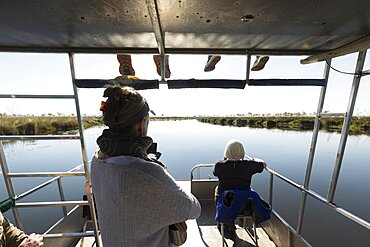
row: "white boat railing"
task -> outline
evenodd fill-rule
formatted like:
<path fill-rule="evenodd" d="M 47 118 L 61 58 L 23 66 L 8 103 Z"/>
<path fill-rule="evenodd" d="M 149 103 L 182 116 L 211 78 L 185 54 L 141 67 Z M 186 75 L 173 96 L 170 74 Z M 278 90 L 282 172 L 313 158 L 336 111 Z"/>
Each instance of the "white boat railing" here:
<path fill-rule="evenodd" d="M 89 206 L 89 202 L 84 200 L 80 201 L 66 201 L 63 188 L 62 181 L 61 182 L 62 177 L 81 176 L 85 176 L 85 172 L 75 172 L 83 168 L 83 163 L 71 169 L 66 172 L 33 172 L 15 173 L 9 172 L 5 158 L 3 145 L 0 140 L 0 152 L 1 156 L 0 162 L 2 170 L 2 174 L 4 175 L 4 181 L 7 187 L 12 190 L 8 191 L 10 197 L 12 197 L 16 203 L 15 202 L 14 208 L 12 208 L 17 227 L 23 230 L 23 224 L 19 216 L 17 208 L 42 207 L 62 207 L 64 218 L 68 214 L 66 206 L 74 206 L 78 205 L 83 206 Z M 18 203 L 17 201 L 27 197 L 47 186 L 52 184 L 56 182 L 58 186 L 58 192 L 60 197 L 60 201 L 27 202 Z M 35 186 L 28 190 L 17 195 L 14 192 L 13 186 L 10 178 L 36 178 L 38 177 L 54 177 L 42 183 Z M 44 238 L 72 237 L 76 238 L 94 236 L 90 230 L 85 232 L 66 233 L 50 234 L 42 234 Z M 5 139 L 5 137 L 1 137 L 0 139 Z"/>
<path fill-rule="evenodd" d="M 346 145 L 355 104 L 360 83 L 361 77 L 367 74 L 363 72 L 363 68 L 366 56 L 366 50 L 365 50 L 358 53 L 358 57 L 355 70 L 353 74 L 353 81 L 346 113 L 328 113 L 322 112 L 325 98 L 331 64 L 331 60 L 327 60 L 324 72 L 323 79 L 325 83 L 321 86 L 321 90 L 317 109 L 312 137 L 309 152 L 304 181 L 303 185 L 300 185 L 267 167 L 266 170 L 271 174 L 269 186 L 269 201 L 272 206 L 273 188 L 273 177 L 275 176 L 281 179 L 285 182 L 300 190 L 302 194 L 300 203 L 297 228 L 295 229 L 289 225 L 289 226 L 297 236 L 301 236 L 304 215 L 306 204 L 307 194 L 354 222 L 370 230 L 370 223 L 358 216 L 340 207 L 333 203 L 335 193 Z M 344 117 L 342 130 L 334 167 L 331 180 L 328 191 L 327 198 L 322 197 L 317 193 L 309 189 L 310 180 L 316 148 L 320 126 L 320 121 L 321 117 L 330 117 L 333 116 L 340 116 Z M 207 164 L 195 166 L 191 171 L 191 180 L 193 180 L 193 174 L 194 170 L 212 166 Z M 199 176 L 200 178 L 200 171 L 198 171 Z"/>
<path fill-rule="evenodd" d="M 364 227 L 370 231 L 370 222 L 365 220 L 351 212 L 329 201 L 312 190 L 304 188 L 304 185 L 299 184 L 271 169 L 266 167 L 265 170 L 269 172 L 270 176 L 269 183 L 268 196 L 269 196 L 268 200 L 274 212 L 277 216 L 290 230 L 294 234 L 298 237 L 309 246 L 310 246 L 309 242 L 298 232 L 298 224 L 296 229 L 292 226 L 282 217 L 274 210 L 273 205 L 273 192 L 274 176 L 304 193 L 321 202 L 335 211 L 340 214 L 347 218 L 353 222 Z M 201 174 L 200 170 L 204 168 L 213 168 L 215 164 L 200 164 L 195 166 L 191 169 L 190 176 L 190 181 L 192 182 L 197 180 L 201 180 Z M 306 200 L 302 202 L 305 204 L 300 206 L 305 209 L 306 204 Z M 302 218 L 298 220 L 303 224 Z M 197 172 L 197 177 L 196 179 L 194 173 Z M 208 180 L 207 178 L 202 180 Z"/>
<path fill-rule="evenodd" d="M 11 98 L 15 99 L 19 98 L 32 99 L 74 99 L 76 110 L 76 114 L 78 125 L 79 135 L 41 135 L 7 136 L 0 136 L 0 159 L 2 171 L 9 198 L 12 198 L 16 201 L 27 196 L 48 185 L 56 181 L 58 185 L 59 196 L 61 201 L 57 202 L 33 202 L 15 203 L 15 205 L 12 209 L 17 228 L 24 229 L 17 208 L 22 207 L 62 207 L 64 216 L 67 216 L 67 206 L 80 205 L 89 205 L 90 209 L 92 223 L 94 230 L 94 235 L 97 247 L 101 247 L 97 219 L 90 181 L 89 170 L 89 162 L 87 158 L 85 141 L 84 138 L 84 129 L 80 107 L 77 87 L 75 83 L 76 80 L 75 75 L 74 58 L 72 53 L 68 53 L 71 75 L 73 91 L 73 95 L 27 95 L 1 94 L 0 98 Z M 19 173 L 11 173 L 9 170 L 2 143 L 3 140 L 61 140 L 79 140 L 80 142 L 83 164 L 78 166 L 78 169 L 82 168 L 83 168 L 83 172 L 75 172 L 77 167 L 67 172 L 55 172 Z M 87 201 L 66 201 L 64 196 L 63 187 L 61 183 L 61 178 L 65 176 L 81 176 L 85 177 L 85 188 L 87 199 Z M 55 177 L 19 195 L 16 195 L 13 187 L 12 178 L 24 178 L 26 177 Z M 72 234 L 72 233 L 67 236 L 74 236 L 84 235 L 84 233 Z M 85 235 L 90 236 L 90 233 Z"/>
<path fill-rule="evenodd" d="M 271 169 L 266 167 L 266 169 L 270 174 L 270 178 L 269 187 L 270 185 L 269 194 L 269 202 L 271 206 L 272 204 L 273 192 L 273 177 L 275 176 L 279 178 L 290 185 L 291 185 L 302 192 L 323 203 L 342 215 L 354 222 L 370 230 L 370 223 L 363 219 L 331 202 L 328 201 L 328 200 L 321 196 L 317 193 L 309 189 L 305 189 L 304 186 L 297 183 L 291 180 L 275 171 Z M 298 230 L 297 228 L 297 232 L 298 234 Z"/>

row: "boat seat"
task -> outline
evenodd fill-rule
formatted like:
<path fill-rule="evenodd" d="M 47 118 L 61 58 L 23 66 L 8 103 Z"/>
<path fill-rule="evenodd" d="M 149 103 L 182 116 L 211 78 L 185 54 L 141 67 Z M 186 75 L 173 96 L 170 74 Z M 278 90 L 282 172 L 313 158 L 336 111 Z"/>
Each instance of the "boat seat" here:
<path fill-rule="evenodd" d="M 242 225 L 243 229 L 245 229 L 248 234 L 254 242 L 256 247 L 258 247 L 257 224 L 256 226 L 256 223 L 255 218 L 252 210 L 251 205 L 249 201 L 247 201 L 245 206 L 243 210 L 238 214 L 236 219 L 238 220 L 242 220 Z M 247 224 L 248 220 L 252 222 L 252 231 L 254 232 L 250 232 L 250 231 Z M 223 223 L 221 223 L 221 228 L 223 234 Z M 222 241 L 224 241 L 224 236 L 222 233 Z"/>
<path fill-rule="evenodd" d="M 226 244 L 224 232 L 224 223 L 234 221 L 239 218 L 243 220 L 243 227 L 251 237 L 257 247 L 258 245 L 258 240 L 257 231 L 256 227 L 257 223 L 255 211 L 253 208 L 253 205 L 261 203 L 260 198 L 257 193 L 251 190 L 232 189 L 230 190 L 226 190 L 221 193 L 217 199 L 216 206 L 216 215 L 215 220 L 221 224 L 222 246 Z M 251 219 L 253 224 L 253 233 L 249 232 L 246 223 L 248 219 Z"/>

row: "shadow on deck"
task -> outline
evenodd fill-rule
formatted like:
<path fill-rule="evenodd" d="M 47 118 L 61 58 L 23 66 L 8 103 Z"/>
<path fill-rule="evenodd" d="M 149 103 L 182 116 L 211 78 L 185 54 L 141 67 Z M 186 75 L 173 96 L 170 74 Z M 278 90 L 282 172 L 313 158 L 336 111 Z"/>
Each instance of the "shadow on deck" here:
<path fill-rule="evenodd" d="M 202 212 L 200 217 L 196 221 L 199 234 L 204 246 L 211 247 L 222 246 L 222 238 L 220 233 L 217 227 L 217 223 L 215 220 L 215 206 L 213 201 L 200 201 L 202 208 Z M 247 230 L 242 227 L 242 224 L 238 225 L 239 221 L 236 221 L 236 237 L 233 239 L 226 239 L 226 246 L 233 247 L 249 247 L 256 246 L 253 240 L 250 236 L 247 231 L 248 231 L 253 235 L 253 231 L 249 230 L 252 229 L 252 222 L 247 222 Z M 269 238 L 262 228 L 258 227 L 257 230 L 258 242 L 258 246 L 263 246 L 274 247 L 275 245 Z M 191 244 L 188 246 L 196 246 Z"/>

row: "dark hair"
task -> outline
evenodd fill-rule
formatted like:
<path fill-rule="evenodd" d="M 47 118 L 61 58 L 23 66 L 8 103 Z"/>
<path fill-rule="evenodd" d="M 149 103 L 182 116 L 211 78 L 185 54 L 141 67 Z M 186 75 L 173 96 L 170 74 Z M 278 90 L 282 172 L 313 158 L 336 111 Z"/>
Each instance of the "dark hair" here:
<path fill-rule="evenodd" d="M 149 108 L 148 104 L 145 98 L 140 95 L 134 88 L 128 87 L 114 86 L 110 86 L 105 89 L 103 96 L 108 98 L 105 103 L 101 110 L 103 111 L 103 122 L 111 128 L 124 129 L 128 129 L 137 123 L 141 121 L 144 117 L 148 116 Z"/>

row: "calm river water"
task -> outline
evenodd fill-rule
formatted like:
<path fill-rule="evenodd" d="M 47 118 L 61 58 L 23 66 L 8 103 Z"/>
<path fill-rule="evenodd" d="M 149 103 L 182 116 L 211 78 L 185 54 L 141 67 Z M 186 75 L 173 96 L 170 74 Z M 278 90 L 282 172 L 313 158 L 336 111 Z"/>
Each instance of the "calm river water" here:
<path fill-rule="evenodd" d="M 192 120 L 184 121 L 152 121 L 149 126 L 149 134 L 158 144 L 158 149 L 162 154 L 161 160 L 167 164 L 169 172 L 178 180 L 189 180 L 191 168 L 196 164 L 205 163 L 214 163 L 223 157 L 224 146 L 229 139 L 236 138 L 242 141 L 249 156 L 263 158 L 269 167 L 296 182 L 302 184 L 304 179 L 309 147 L 311 140 L 311 132 L 265 129 L 254 129 L 246 127 L 237 127 L 219 126 L 202 123 Z M 370 222 L 370 136 L 359 136 L 349 136 L 334 201 L 338 205 Z M 39 171 L 65 171 L 82 163 L 79 141 L 74 140 L 66 141 L 54 141 L 20 141 L 4 144 L 5 152 L 10 171 L 16 172 Z M 368 231 L 344 218 L 314 199 L 308 197 L 303 226 L 303 236 L 314 246 L 370 246 L 370 235 Z M 340 137 L 339 133 L 332 133 L 320 132 L 310 184 L 310 188 L 325 198 L 331 178 Z M 274 185 L 273 208 L 295 228 L 297 224 L 300 198 L 300 192 L 275 177 Z M 58 208 L 33 208 L 20 210 L 21 218 L 27 232 L 43 232 L 62 216 L 62 210 Z M 82 178 L 62 178 L 66 200 L 80 200 L 84 191 L 84 184 Z M 21 201 L 45 201 L 59 200 L 56 183 Z M 268 172 L 264 172 L 253 177 L 252 187 L 264 198 L 268 199 L 268 185 L 269 179 Z M 95 140 L 101 133 L 104 127 L 97 127 L 86 130 L 85 135 L 88 155 L 90 159 L 97 147 Z M 17 195 L 47 179 L 33 179 L 19 178 L 14 180 L 14 185 Z M 5 186 L 1 175 L 0 201 L 7 198 Z M 202 176 L 208 177 L 212 173 L 210 169 L 202 172 Z M 13 220 L 11 213 L 6 213 L 8 217 Z"/>

